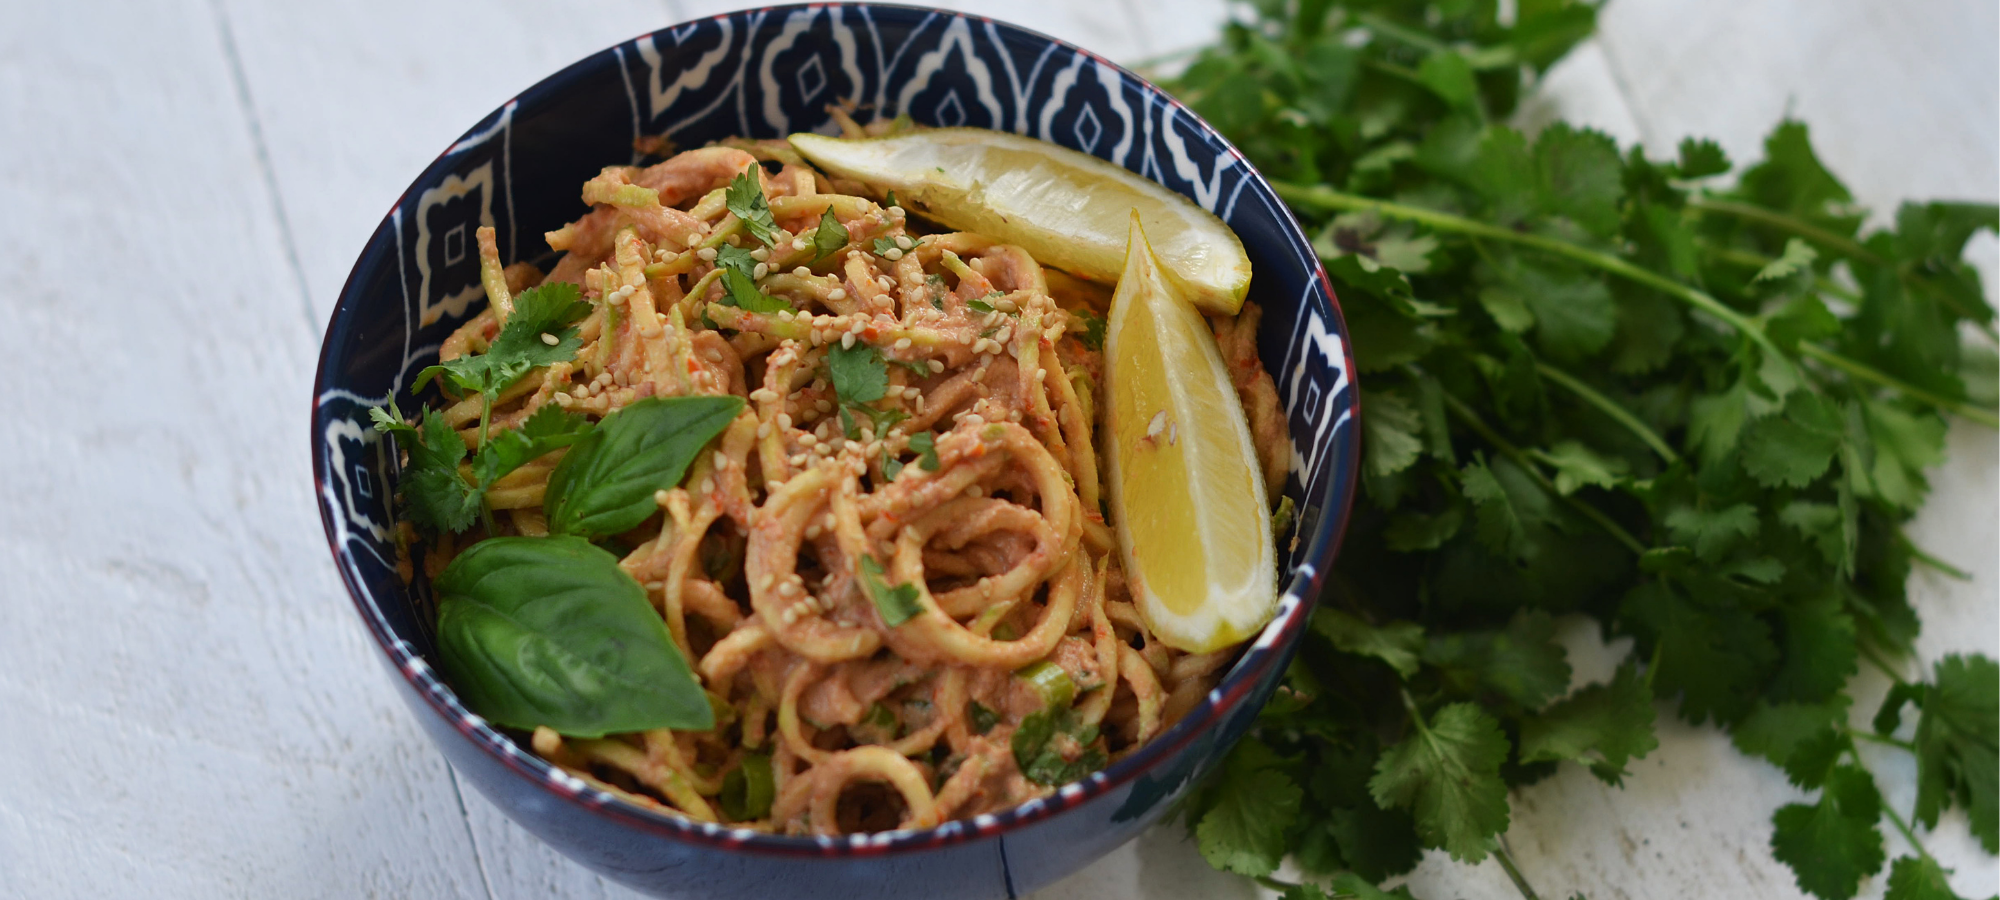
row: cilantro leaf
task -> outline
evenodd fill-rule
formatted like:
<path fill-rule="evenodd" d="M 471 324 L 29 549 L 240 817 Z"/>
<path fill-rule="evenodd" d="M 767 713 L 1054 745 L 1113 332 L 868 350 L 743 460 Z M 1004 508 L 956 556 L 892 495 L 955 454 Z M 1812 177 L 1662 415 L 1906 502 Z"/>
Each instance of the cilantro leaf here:
<path fill-rule="evenodd" d="M 1406 678 L 1417 674 L 1424 640 L 1423 628 L 1411 622 L 1394 622 L 1376 628 L 1347 613 L 1322 606 L 1313 613 L 1312 630 L 1324 636 L 1343 652 L 1375 658 L 1387 664 Z"/>
<path fill-rule="evenodd" d="M 937 471 L 942 466 L 935 447 L 935 436 L 927 430 L 908 435 L 907 447 L 919 454 L 918 464 L 926 471 Z"/>
<path fill-rule="evenodd" d="M 1947 879 L 1949 871 L 1942 868 L 1934 858 L 1904 856 L 1896 859 L 1892 865 L 1888 879 L 1885 900 L 1964 900 L 1952 890 Z"/>
<path fill-rule="evenodd" d="M 872 240 L 871 247 L 875 255 L 887 256 L 890 252 L 894 251 L 900 254 L 909 252 L 922 243 L 921 239 L 913 241 L 911 248 L 902 248 L 894 237 L 883 237 Z"/>
<path fill-rule="evenodd" d="M 1532 531 L 1548 521 L 1552 514 L 1549 498 L 1510 460 L 1499 458 L 1490 465 L 1481 458 L 1468 463 L 1461 473 L 1464 496 L 1474 504 L 1476 532 L 1481 542 L 1497 553 L 1524 559 L 1535 555 L 1537 547 Z"/>
<path fill-rule="evenodd" d="M 1496 721 L 1473 703 L 1453 703 L 1437 711 L 1428 723 L 1413 713 L 1414 731 L 1380 757 L 1368 786 L 1377 804 L 1411 809 L 1424 845 L 1446 850 L 1454 859 L 1476 863 L 1497 847 L 1497 836 L 1507 828 L 1509 816 L 1505 785 L 1499 775 L 1499 768 L 1510 748 Z"/>
<path fill-rule="evenodd" d="M 1089 311 L 1085 310 L 1074 313 L 1082 319 L 1084 327 L 1080 340 L 1087 349 L 1100 353 L 1103 349 L 1107 323 L 1105 319 Z"/>
<path fill-rule="evenodd" d="M 1849 701 L 1845 696 L 1837 696 L 1822 703 L 1767 703 L 1760 700 L 1731 731 L 1731 738 L 1738 750 L 1746 754 L 1760 756 L 1777 765 L 1784 766 L 1807 740 L 1825 730 L 1830 730 L 1846 724 Z"/>
<path fill-rule="evenodd" d="M 1818 253 L 1808 244 L 1795 236 L 1787 241 L 1782 255 L 1761 269 L 1753 278 L 1752 282 L 1762 282 L 1786 279 L 1802 271 L 1810 271 L 1811 264 L 1818 259 Z"/>
<path fill-rule="evenodd" d="M 990 731 L 1000 720 L 1000 714 L 976 701 L 968 701 L 966 715 L 975 733 L 983 735 Z"/>
<path fill-rule="evenodd" d="M 900 583 L 892 587 L 884 581 L 885 570 L 872 555 L 862 554 L 859 565 L 860 583 L 885 624 L 893 628 L 902 624 L 923 611 L 917 587 L 908 583 Z"/>
<path fill-rule="evenodd" d="M 496 433 L 475 455 L 472 468 L 482 490 L 510 472 L 535 459 L 576 442 L 592 429 L 593 423 L 585 417 L 571 413 L 553 403 L 541 407 L 518 427 Z"/>
<path fill-rule="evenodd" d="M 972 299 L 967 301 L 967 307 L 975 312 L 988 313 L 993 313 L 997 311 L 995 307 L 981 299 Z"/>
<path fill-rule="evenodd" d="M 436 410 L 426 409 L 420 426 L 421 440 L 405 446 L 411 464 L 403 476 L 402 487 L 411 521 L 430 533 L 461 532 L 471 527 L 481 508 L 482 496 L 479 488 L 462 477 L 458 466 L 468 453 L 457 433 Z"/>
<path fill-rule="evenodd" d="M 886 393 L 888 374 L 886 362 L 880 351 L 872 345 L 858 342 L 851 347 L 845 347 L 837 343 L 828 345 L 827 361 L 830 377 L 839 400 L 844 404 L 865 404 L 880 400 Z"/>
<path fill-rule="evenodd" d="M 1755 508 L 1747 504 L 1739 503 L 1720 510 L 1679 507 L 1668 513 L 1664 520 L 1670 535 L 1678 542 L 1692 546 L 1698 556 L 1705 560 L 1716 560 L 1745 541 L 1757 537 L 1760 527 Z"/>
<path fill-rule="evenodd" d="M 1683 139 L 1679 145 L 1679 156 L 1676 166 L 1679 177 L 1690 179 L 1704 178 L 1725 173 L 1733 166 L 1722 148 L 1714 140 L 1690 138 Z"/>
<path fill-rule="evenodd" d="M 759 263 L 750 249 L 724 244 L 716 247 L 717 254 L 714 262 L 717 267 L 729 271 L 737 272 L 754 281 L 756 276 L 755 269 Z"/>
<path fill-rule="evenodd" d="M 1778 810 L 1773 817 L 1774 831 L 1771 843 L 1773 855 L 1793 869 L 1799 888 L 1827 900 L 1846 900 L 1856 894 L 1861 879 L 1880 871 L 1884 861 L 1883 840 L 1875 824 L 1881 813 L 1881 800 L 1872 777 L 1865 770 L 1850 765 L 1834 769 L 1821 791 L 1820 801 L 1814 805 L 1790 804 Z"/>
<path fill-rule="evenodd" d="M 1844 423 L 1838 408 L 1830 401 L 1816 394 L 1796 391 L 1787 399 L 1783 414 L 1755 420 L 1744 431 L 1742 451 L 1744 468 L 1760 483 L 1770 487 L 1786 486 L 1803 487 L 1825 472 L 1841 445 Z"/>
<path fill-rule="evenodd" d="M 1777 661 L 1778 652 L 1767 625 L 1761 619 L 1740 608 L 1699 604 L 1663 581 L 1649 581 L 1627 594 L 1618 613 L 1625 626 L 1640 638 L 1637 649 L 1642 655 L 1659 652 L 1660 665 L 1652 675 L 1654 689 L 1662 698 L 1682 694 L 1680 715 L 1696 725 L 1711 717 L 1730 723 L 1747 714 L 1756 689 Z"/>
<path fill-rule="evenodd" d="M 1614 786 L 1620 785 L 1630 759 L 1642 758 L 1659 746 L 1655 736 L 1652 694 L 1632 662 L 1621 666 L 1609 684 L 1592 685 L 1559 702 L 1522 724 L 1520 755 L 1521 761 L 1570 760 L 1588 765 L 1598 778 Z"/>
<path fill-rule="evenodd" d="M 432 378 L 441 376 L 461 392 L 483 394 L 491 401 L 534 368 L 573 359 L 581 346 L 574 323 L 590 313 L 590 305 L 580 301 L 577 285 L 557 281 L 529 289 L 513 297 L 514 310 L 486 353 L 463 356 L 428 367 L 419 373 L 412 386 L 412 393 L 422 389 Z M 554 344 L 544 339 L 544 334 L 554 338 Z"/>
<path fill-rule="evenodd" d="M 1630 466 L 1622 459 L 1600 454 L 1576 440 L 1562 440 L 1546 450 L 1531 451 L 1535 457 L 1557 470 L 1554 482 L 1558 493 L 1568 496 L 1586 485 L 1609 489 L 1615 487 L 1629 474 Z"/>
<path fill-rule="evenodd" d="M 723 277 L 727 292 L 721 301 L 723 305 L 739 307 L 753 312 L 764 313 L 795 310 L 788 301 L 763 293 L 756 285 L 753 279 L 734 269 L 725 270 Z"/>
<path fill-rule="evenodd" d="M 823 258 L 846 245 L 850 238 L 850 232 L 837 219 L 830 205 L 823 215 L 812 237 L 815 261 Z"/>
<path fill-rule="evenodd" d="M 1368 475 L 1375 478 L 1385 477 L 1408 467 L 1417 460 L 1424 447 L 1419 435 L 1422 425 L 1419 410 L 1414 402 L 1396 390 L 1384 388 L 1366 392 L 1363 399 L 1367 414 L 1362 417 L 1364 448 L 1363 463 Z"/>
<path fill-rule="evenodd" d="M 1996 767 L 2000 767 L 2000 668 L 1990 657 L 1952 654 L 1937 663 L 1920 702 L 1922 712 L 1914 739 L 1918 768 L 1918 781 L 1915 820 L 1934 827 L 1945 804 L 1954 801 L 1968 809 L 1972 831 L 1989 854 L 1996 851 L 1996 836 L 2000 836 L 2000 778 L 1996 778 Z"/>
<path fill-rule="evenodd" d="M 1227 758 L 1213 788 L 1217 800 L 1196 821 L 1195 833 L 1202 856 L 1215 868 L 1251 876 L 1265 876 L 1274 871 L 1286 852 L 1286 835 L 1298 813 L 1304 795 L 1300 787 L 1276 765 L 1276 757 L 1253 739 L 1245 739 Z"/>
<path fill-rule="evenodd" d="M 1567 690 L 1571 674 L 1564 649 L 1555 639 L 1555 622 L 1544 610 L 1524 609 L 1516 613 L 1504 629 L 1455 632 L 1433 635 L 1424 650 L 1424 661 L 1438 667 L 1445 681 L 1465 691 L 1492 690 L 1527 708 L 1537 708 Z"/>
<path fill-rule="evenodd" d="M 1833 594 L 1793 602 L 1782 610 L 1784 629 L 1781 662 L 1773 677 L 1769 692 L 1774 699 L 1806 702 L 1819 702 L 1838 692 L 1858 669 L 1857 624 Z"/>
<path fill-rule="evenodd" d="M 753 165 L 733 178 L 725 191 L 725 206 L 756 239 L 768 246 L 776 244 L 778 231 L 766 198 L 757 166 Z"/>

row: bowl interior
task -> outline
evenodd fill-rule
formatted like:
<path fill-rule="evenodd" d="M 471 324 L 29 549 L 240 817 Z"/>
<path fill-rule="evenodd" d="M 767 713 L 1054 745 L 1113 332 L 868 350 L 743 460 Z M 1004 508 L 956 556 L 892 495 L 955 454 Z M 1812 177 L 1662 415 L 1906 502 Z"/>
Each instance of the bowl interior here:
<path fill-rule="evenodd" d="M 906 114 L 922 125 L 985 127 L 1028 134 L 1106 159 L 1180 192 L 1224 219 L 1241 236 L 1255 269 L 1249 297 L 1265 309 L 1258 344 L 1290 422 L 1293 469 L 1284 489 L 1298 508 L 1294 533 L 1278 536 L 1286 590 L 1279 615 L 1210 698 L 1175 729 L 1201 729 L 1247 671 L 1271 661 L 1297 633 L 1338 541 L 1354 490 L 1357 411 L 1346 331 L 1318 260 L 1290 213 L 1229 144 L 1173 99 L 1115 65 L 1052 38 L 978 17 L 890 6 L 837 4 L 770 8 L 722 15 L 655 32 L 588 57 L 531 88 L 472 128 L 414 181 L 368 243 L 342 292 L 326 337 L 316 389 L 313 440 L 319 502 L 337 564 L 366 622 L 404 676 L 467 734 L 523 772 L 560 784 L 560 776 L 469 713 L 431 673 L 433 608 L 427 585 L 405 586 L 395 573 L 390 500 L 396 473 L 392 444 L 370 429 L 368 412 L 393 394 L 407 411 L 414 374 L 435 361 L 440 342 L 483 303 L 473 230 L 495 226 L 504 260 L 537 260 L 549 252 L 541 235 L 583 214 L 578 187 L 603 166 L 641 162 L 634 141 L 663 134 L 683 149 L 732 136 L 775 137 L 798 131 L 835 132 L 827 104 L 857 102 L 857 119 Z M 1092 778 L 1097 787 L 1130 776 L 1158 759 L 1142 751 Z"/>

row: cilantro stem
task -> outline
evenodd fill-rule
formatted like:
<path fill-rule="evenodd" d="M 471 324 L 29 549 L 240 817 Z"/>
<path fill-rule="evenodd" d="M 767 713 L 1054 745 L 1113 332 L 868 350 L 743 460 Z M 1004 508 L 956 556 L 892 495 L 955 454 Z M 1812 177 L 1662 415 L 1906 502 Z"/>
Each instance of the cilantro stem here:
<path fill-rule="evenodd" d="M 1506 846 L 1503 837 L 1501 842 L 1494 852 L 1494 856 L 1513 882 L 1517 889 L 1525 900 L 1540 900 L 1538 895 L 1522 874 Z"/>
<path fill-rule="evenodd" d="M 1569 390 L 1589 404 L 1624 426 L 1643 441 L 1670 464 L 1678 462 L 1679 457 L 1661 437 L 1620 405 L 1571 375 L 1545 363 L 1537 361 L 1537 369 L 1544 377 Z"/>
<path fill-rule="evenodd" d="M 1882 811 L 1914 850 L 1925 860 L 1935 862 L 1914 833 L 1911 827 L 1894 809 L 1890 804 L 1885 801 L 1881 805 Z"/>
<path fill-rule="evenodd" d="M 494 398 L 489 394 L 482 392 L 482 402 L 479 420 L 478 439 L 479 448 L 483 448 L 488 441 L 489 421 Z"/>
<path fill-rule="evenodd" d="M 1798 345 L 1800 354 L 1814 358 L 1843 371 L 1856 378 L 1883 386 L 1930 405 L 1992 428 L 2000 428 L 2000 415 L 1964 402 L 1951 400 L 1902 381 L 1857 361 L 1839 355 L 1813 344 L 1802 342 Z"/>
<path fill-rule="evenodd" d="M 1860 655 L 1900 686 L 1908 683 L 1888 661 L 1884 660 L 1877 650 L 1865 642 L 1857 642 L 1857 648 Z"/>
<path fill-rule="evenodd" d="M 1973 575 L 1925 551 L 1903 536 L 1902 542 L 1914 560 L 1938 571 L 1956 580 L 1969 582 L 1973 580 Z"/>
<path fill-rule="evenodd" d="M 1884 745 L 1902 749 L 1908 752 L 1915 753 L 1916 749 L 1913 743 L 1892 737 L 1877 734 L 1871 731 L 1849 728 L 1844 729 L 1850 737 L 1857 738 Z"/>
<path fill-rule="evenodd" d="M 1731 325 L 1777 359 L 1794 366 L 1790 356 L 1778 347 L 1756 321 L 1722 303 L 1711 295 L 1638 266 L 1616 256 L 1543 235 L 1517 231 L 1449 213 L 1343 193 L 1326 186 L 1272 182 L 1273 189 L 1288 202 L 1328 210 L 1371 210 L 1382 216 L 1416 222 L 1440 231 L 1494 239 L 1538 249 L 1579 262 L 1668 294 Z M 1900 392 L 1906 396 L 1994 428 L 2000 428 L 2000 415 L 1917 388 L 1868 366 L 1812 344 L 1800 342 L 1798 352 L 1839 369 L 1855 377 Z"/>
<path fill-rule="evenodd" d="M 1561 494 L 1525 453 L 1501 436 L 1483 421 L 1474 410 L 1448 392 L 1440 392 L 1450 412 L 1533 478 L 1546 493 L 1567 504 L 1623 544 L 1636 555 L 1643 555 L 1648 549 L 1621 526 L 1593 506 L 1574 497 Z"/>
<path fill-rule="evenodd" d="M 1749 204 L 1733 201 L 1702 197 L 1689 197 L 1687 206 L 1700 212 L 1710 212 L 1733 216 L 1793 234 L 1811 241 L 1840 254 L 1870 265 L 1882 265 L 1886 261 L 1856 241 L 1792 216 Z"/>
<path fill-rule="evenodd" d="M 1355 21 L 1381 35 L 1416 48 L 1432 52 L 1450 52 L 1453 48 L 1429 34 L 1406 27 L 1389 20 L 1378 14 L 1370 12 L 1362 12 L 1355 15 Z"/>

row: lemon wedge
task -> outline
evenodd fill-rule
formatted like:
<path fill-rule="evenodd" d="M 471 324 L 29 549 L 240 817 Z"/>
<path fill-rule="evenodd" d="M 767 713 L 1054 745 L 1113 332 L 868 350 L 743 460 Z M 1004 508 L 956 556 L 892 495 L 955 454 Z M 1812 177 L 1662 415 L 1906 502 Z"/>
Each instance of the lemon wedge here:
<path fill-rule="evenodd" d="M 1126 268 L 1125 220 L 1134 211 L 1143 219 L 1160 258 L 1184 280 L 1190 299 L 1210 314 L 1233 315 L 1240 309 L 1252 271 L 1241 241 L 1220 219 L 1177 193 L 1109 162 L 1047 142 L 1010 133 L 970 128 L 941 128 L 876 138 L 844 139 L 806 133 L 792 135 L 789 142 L 812 163 L 832 175 L 859 181 L 878 191 L 894 191 L 902 205 L 955 229 L 975 232 L 1022 247 L 1041 262 L 1091 280 L 1110 283 Z"/>
<path fill-rule="evenodd" d="M 1152 631 L 1171 646 L 1191 652 L 1210 652 L 1246 639 L 1271 618 L 1276 607 L 1274 546 L 1264 486 L 1247 420 L 1209 326 L 1191 302 L 1178 278 L 1153 251 L 1136 211 L 1131 216 L 1126 261 L 1110 307 L 1106 349 L 1109 498 L 1129 589 Z"/>

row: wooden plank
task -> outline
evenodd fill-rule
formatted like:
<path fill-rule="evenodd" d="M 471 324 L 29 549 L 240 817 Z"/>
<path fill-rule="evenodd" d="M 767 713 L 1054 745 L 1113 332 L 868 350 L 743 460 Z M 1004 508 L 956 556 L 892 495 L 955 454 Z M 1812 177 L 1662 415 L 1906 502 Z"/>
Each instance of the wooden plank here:
<path fill-rule="evenodd" d="M 0 143 L 0 237 L 13 251 L 0 257 L 10 327 L 0 337 L 0 409 L 17 425 L 0 431 L 0 452 L 22 462 L 0 519 L 0 703 L 8 722 L 0 745 L 0 869 L 19 896 L 414 896 L 447 898 L 484 896 L 441 763 L 389 690 L 327 566 L 313 507 L 302 431 L 318 324 L 306 316 L 214 9 L 193 0 L 138 5 L 88 0 L 14 9 L 0 43 L 0 113 L 14 138 Z"/>

